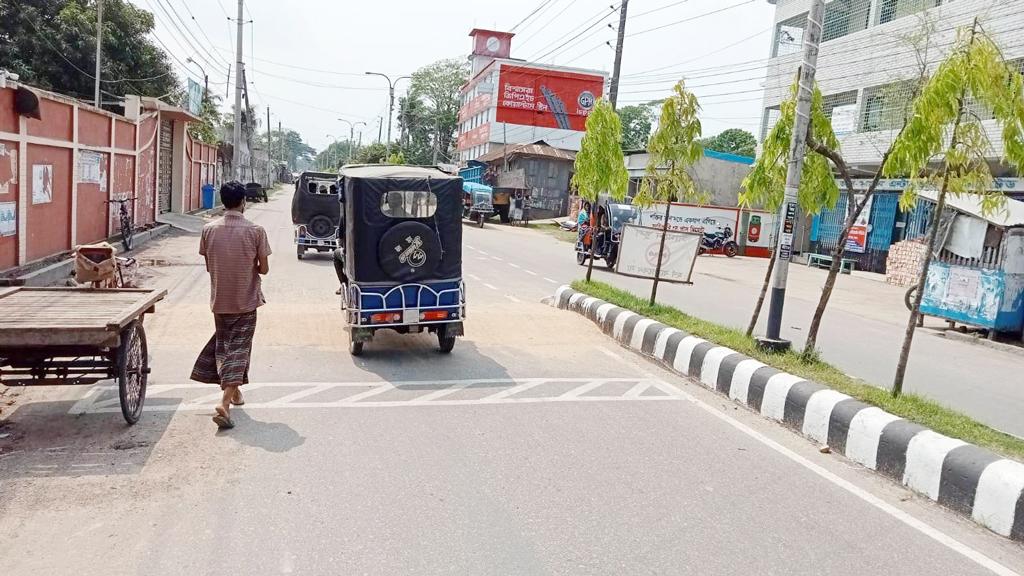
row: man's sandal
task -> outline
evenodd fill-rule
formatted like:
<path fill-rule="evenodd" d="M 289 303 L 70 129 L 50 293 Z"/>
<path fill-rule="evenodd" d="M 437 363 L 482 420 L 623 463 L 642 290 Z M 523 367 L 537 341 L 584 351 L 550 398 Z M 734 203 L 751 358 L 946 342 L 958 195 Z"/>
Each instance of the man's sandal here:
<path fill-rule="evenodd" d="M 217 414 L 213 418 L 213 420 L 217 425 L 219 429 L 230 429 L 235 427 L 235 425 L 228 413 L 223 407 L 217 405 L 216 410 Z"/>

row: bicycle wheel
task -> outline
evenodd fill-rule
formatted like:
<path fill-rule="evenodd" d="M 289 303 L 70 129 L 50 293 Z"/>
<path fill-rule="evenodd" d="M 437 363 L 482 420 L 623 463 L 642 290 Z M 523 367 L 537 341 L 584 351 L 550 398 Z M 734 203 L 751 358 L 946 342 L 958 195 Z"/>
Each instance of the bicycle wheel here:
<path fill-rule="evenodd" d="M 126 252 L 131 251 L 133 246 L 133 240 L 134 232 L 132 219 L 130 214 L 125 209 L 120 215 L 120 224 L 122 236 L 122 242 Z"/>

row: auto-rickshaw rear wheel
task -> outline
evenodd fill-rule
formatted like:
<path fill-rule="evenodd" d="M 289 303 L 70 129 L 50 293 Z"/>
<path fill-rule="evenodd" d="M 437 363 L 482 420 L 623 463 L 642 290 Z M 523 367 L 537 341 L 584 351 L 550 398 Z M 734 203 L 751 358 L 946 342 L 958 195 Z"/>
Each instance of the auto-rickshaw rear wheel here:
<path fill-rule="evenodd" d="M 454 347 L 456 338 L 455 334 L 450 334 L 445 326 L 440 326 L 436 332 L 438 340 L 440 352 L 444 354 L 451 353 Z"/>
<path fill-rule="evenodd" d="M 301 245 L 297 245 L 297 259 L 302 261 L 304 253 L 306 251 L 305 247 Z"/>
<path fill-rule="evenodd" d="M 349 352 L 353 356 L 359 356 L 362 354 L 364 346 L 364 342 L 356 341 L 350 332 Z"/>

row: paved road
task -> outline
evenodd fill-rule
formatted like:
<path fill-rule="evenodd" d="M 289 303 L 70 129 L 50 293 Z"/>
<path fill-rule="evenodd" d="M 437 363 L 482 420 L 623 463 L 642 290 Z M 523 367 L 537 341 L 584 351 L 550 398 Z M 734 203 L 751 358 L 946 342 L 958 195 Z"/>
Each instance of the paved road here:
<path fill-rule="evenodd" d="M 1020 355 L 944 338 L 934 330 L 920 330 L 916 336 L 904 388 L 965 413 L 998 429 L 1024 438 L 1024 389 Z M 902 289 L 862 277 L 841 275 L 819 335 L 818 346 L 824 359 L 853 376 L 886 388 L 890 388 L 907 321 Z M 694 286 L 669 285 L 659 288 L 659 300 L 702 318 L 745 330 L 768 262 L 764 260 L 716 256 L 698 258 Z M 516 263 L 562 284 L 582 277 L 581 269 L 575 265 L 571 248 L 565 243 L 538 232 L 494 226 L 470 233 L 471 245 L 481 249 L 484 257 L 498 257 L 495 267 L 505 262 Z M 826 272 L 794 265 L 791 270 L 782 334 L 801 348 Z M 597 267 L 594 278 L 642 294 L 649 294 L 651 282 L 619 276 Z M 946 327 L 945 321 L 929 318 L 926 325 L 932 328 Z M 760 331 L 763 335 L 766 311 L 761 320 Z M 551 285 L 536 284 L 545 290 Z"/>
<path fill-rule="evenodd" d="M 155 370 L 144 420 L 132 429 L 124 428 L 108 387 L 37 389 L 23 394 L 0 439 L 0 565 L 5 575 L 46 574 L 112 575 L 287 574 L 906 574 L 1024 574 L 1024 549 L 829 454 L 769 422 L 618 348 L 584 319 L 538 303 L 554 287 L 552 274 L 509 261 L 493 244 L 523 255 L 514 235 L 497 230 L 466 230 L 470 315 L 466 335 L 447 358 L 436 353 L 434 340 L 415 336 L 380 338 L 358 360 L 348 356 L 329 259 L 295 260 L 285 196 L 251 209 L 250 216 L 267 227 L 275 250 L 256 342 L 253 378 L 236 430 L 217 434 L 209 417 L 217 391 L 185 380 L 192 360 L 213 328 L 206 306 L 208 287 L 192 236 L 173 236 L 147 248 L 142 258 L 160 261 L 150 281 L 172 288 L 170 297 L 147 322 Z"/>

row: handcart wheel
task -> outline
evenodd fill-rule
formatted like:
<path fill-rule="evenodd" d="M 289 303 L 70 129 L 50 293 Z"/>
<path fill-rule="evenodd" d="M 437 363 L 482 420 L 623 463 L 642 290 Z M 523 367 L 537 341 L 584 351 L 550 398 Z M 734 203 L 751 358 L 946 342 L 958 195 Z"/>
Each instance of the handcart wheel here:
<path fill-rule="evenodd" d="M 121 332 L 121 342 L 117 352 L 117 375 L 120 405 L 123 417 L 129 425 L 135 424 L 140 418 L 143 408 L 149 371 L 148 362 L 148 348 L 144 329 L 140 320 L 135 320 Z"/>

